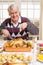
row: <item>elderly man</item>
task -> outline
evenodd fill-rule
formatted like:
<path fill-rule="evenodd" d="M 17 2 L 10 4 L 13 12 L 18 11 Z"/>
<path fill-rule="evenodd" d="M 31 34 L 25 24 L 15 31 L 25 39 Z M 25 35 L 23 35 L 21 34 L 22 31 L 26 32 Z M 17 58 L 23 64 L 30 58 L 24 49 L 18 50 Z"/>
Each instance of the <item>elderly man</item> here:
<path fill-rule="evenodd" d="M 28 32 L 29 32 L 33 35 L 38 35 L 39 34 L 39 30 L 35 25 L 31 23 L 29 19 L 21 16 L 20 11 L 17 5 L 15 4 L 11 4 L 8 9 L 8 12 L 10 16 L 10 18 L 8 18 L 1 24 L 0 29 L 3 34 L 7 37 L 11 36 L 15 38 L 20 37 L 22 37 L 24 39 L 28 39 Z"/>

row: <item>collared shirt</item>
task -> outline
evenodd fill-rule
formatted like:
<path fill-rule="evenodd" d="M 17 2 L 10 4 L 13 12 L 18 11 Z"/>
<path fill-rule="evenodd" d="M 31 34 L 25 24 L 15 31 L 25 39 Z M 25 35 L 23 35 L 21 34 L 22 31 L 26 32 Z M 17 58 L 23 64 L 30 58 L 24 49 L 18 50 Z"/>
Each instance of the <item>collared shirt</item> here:
<path fill-rule="evenodd" d="M 21 17 L 19 16 L 18 22 L 15 24 L 14 21 L 13 23 L 11 19 L 11 23 L 12 23 L 14 27 L 17 27 L 18 24 L 21 23 Z"/>

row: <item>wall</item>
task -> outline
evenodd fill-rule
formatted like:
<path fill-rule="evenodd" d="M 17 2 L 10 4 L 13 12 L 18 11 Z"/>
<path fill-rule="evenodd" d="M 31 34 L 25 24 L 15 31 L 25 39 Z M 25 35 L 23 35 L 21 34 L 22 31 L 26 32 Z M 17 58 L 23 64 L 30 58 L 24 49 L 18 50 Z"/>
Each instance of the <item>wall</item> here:
<path fill-rule="evenodd" d="M 43 41 L 43 0 L 41 0 L 40 5 L 41 3 L 40 8 L 40 27 L 39 25 L 40 29 L 39 35 L 41 41 L 42 39 Z"/>

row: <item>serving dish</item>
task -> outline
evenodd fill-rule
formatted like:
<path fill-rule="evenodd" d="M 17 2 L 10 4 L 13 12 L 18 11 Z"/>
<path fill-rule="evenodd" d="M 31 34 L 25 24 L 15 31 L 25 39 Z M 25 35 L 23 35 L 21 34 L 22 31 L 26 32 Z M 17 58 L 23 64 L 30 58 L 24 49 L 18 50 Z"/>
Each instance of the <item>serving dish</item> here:
<path fill-rule="evenodd" d="M 37 55 L 37 60 L 41 62 L 43 62 L 43 53 L 42 55 L 41 53 Z"/>
<path fill-rule="evenodd" d="M 7 62 L 5 63 L 0 63 L 0 65 L 29 65 L 27 63 L 23 63 L 19 62 L 20 63 L 11 63 Z"/>
<path fill-rule="evenodd" d="M 28 52 L 29 51 L 30 52 L 31 51 L 33 47 L 31 42 L 30 41 L 26 41 L 21 38 L 18 38 L 18 39 L 7 41 L 4 45 L 4 51 L 9 52 Z"/>

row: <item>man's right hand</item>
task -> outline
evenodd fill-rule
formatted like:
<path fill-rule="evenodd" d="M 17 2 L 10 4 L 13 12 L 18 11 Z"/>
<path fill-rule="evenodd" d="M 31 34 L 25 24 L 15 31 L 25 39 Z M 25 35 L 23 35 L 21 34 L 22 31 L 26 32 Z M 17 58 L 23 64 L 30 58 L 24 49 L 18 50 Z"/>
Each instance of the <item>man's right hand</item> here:
<path fill-rule="evenodd" d="M 11 36 L 10 35 L 10 34 L 8 30 L 6 29 L 2 29 L 2 32 L 5 37 Z"/>

